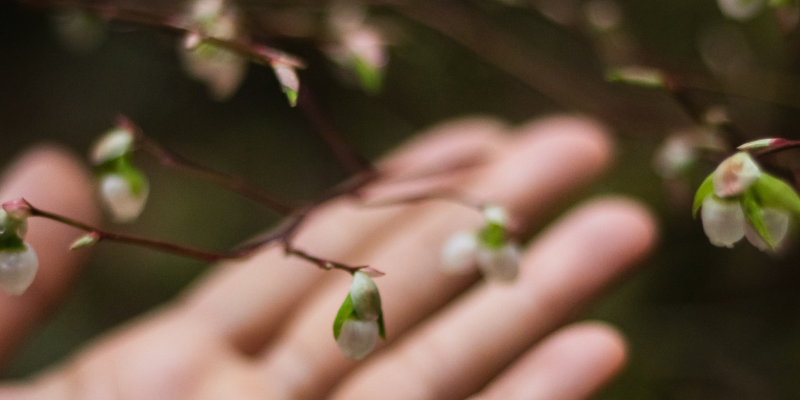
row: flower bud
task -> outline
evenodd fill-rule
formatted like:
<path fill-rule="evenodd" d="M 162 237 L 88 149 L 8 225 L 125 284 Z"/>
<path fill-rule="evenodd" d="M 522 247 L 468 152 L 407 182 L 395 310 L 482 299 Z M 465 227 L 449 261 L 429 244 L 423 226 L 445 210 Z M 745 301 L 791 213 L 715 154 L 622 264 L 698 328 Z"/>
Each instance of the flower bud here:
<path fill-rule="evenodd" d="M 454 274 L 459 274 L 471 272 L 475 267 L 479 243 L 476 234 L 469 232 L 458 232 L 451 237 L 445 244 L 442 249 L 441 258 L 441 263 L 445 271 Z"/>
<path fill-rule="evenodd" d="M 4 239 L 14 235 L 20 242 L 24 240 L 28 230 L 28 225 L 27 218 L 16 218 L 11 215 L 4 209 L 0 207 L 0 239 Z"/>
<path fill-rule="evenodd" d="M 701 213 L 701 217 L 704 230 L 711 243 L 716 246 L 731 248 L 737 242 L 743 238 L 745 234 L 745 227 L 746 223 L 744 213 L 740 204 L 736 201 L 721 199 L 713 195 L 709 195 L 703 200 Z"/>
<path fill-rule="evenodd" d="M 221 101 L 230 98 L 236 91 L 242 82 L 248 66 L 248 61 L 235 52 L 210 43 L 202 42 L 197 43 L 198 32 L 189 32 L 179 50 L 184 67 L 191 76 L 205 83 L 214 99 Z M 219 0 L 201 0 L 193 3 L 193 8 L 190 12 L 190 23 L 200 30 L 199 35 L 225 40 L 232 40 L 243 39 L 246 35 L 242 29 L 239 9 L 227 2 Z"/>
<path fill-rule="evenodd" d="M 360 360 L 367 356 L 376 346 L 379 336 L 379 326 L 376 320 L 364 321 L 350 318 L 344 321 L 337 339 L 336 340 L 338 346 L 344 355 L 351 359 Z"/>
<path fill-rule="evenodd" d="M 146 179 L 140 174 L 136 175 L 132 173 L 125 175 L 110 173 L 102 176 L 100 182 L 100 191 L 101 197 L 104 203 L 110 211 L 116 222 L 129 222 L 137 218 L 141 213 L 145 205 L 149 191 L 149 185 Z"/>
<path fill-rule="evenodd" d="M 737 147 L 738 150 L 760 150 L 777 147 L 787 143 L 788 142 L 786 139 L 778 138 L 766 138 L 752 141 L 745 143 Z"/>
<path fill-rule="evenodd" d="M 511 282 L 515 280 L 518 274 L 520 258 L 518 246 L 512 243 L 508 243 L 499 249 L 482 248 L 478 252 L 478 264 L 481 270 L 487 278 L 503 282 Z"/>
<path fill-rule="evenodd" d="M 713 185 L 714 193 L 721 198 L 741 195 L 746 190 L 761 176 L 761 172 L 758 166 L 749 154 L 744 152 L 739 152 L 723 161 L 716 169 L 713 176 Z"/>
<path fill-rule="evenodd" d="M 628 84 L 654 88 L 660 88 L 665 86 L 665 78 L 662 72 L 656 69 L 645 67 L 632 65 L 623 67 L 607 69 L 606 74 L 606 80 L 610 82 L 620 82 Z"/>
<path fill-rule="evenodd" d="M 774 208 L 763 208 L 762 212 L 764 225 L 773 243 L 779 248 L 781 244 L 786 237 L 788 230 L 790 215 L 787 211 Z M 745 227 L 745 236 L 750 243 L 762 251 L 769 251 L 773 249 L 761 237 L 748 223 Z"/>
<path fill-rule="evenodd" d="M 725 16 L 733 19 L 743 21 L 752 18 L 761 10 L 765 3 L 765 0 L 717 0 L 718 7 Z"/>
<path fill-rule="evenodd" d="M 84 247 L 88 247 L 92 246 L 98 242 L 101 236 L 96 232 L 92 232 L 81 237 L 74 241 L 68 250 L 74 250 L 79 249 Z"/>
<path fill-rule="evenodd" d="M 91 162 L 95 165 L 99 165 L 103 163 L 120 157 L 130 152 L 134 142 L 134 134 L 128 128 L 122 127 L 117 127 L 109 131 L 98 140 L 92 149 L 90 154 Z"/>
<path fill-rule="evenodd" d="M 493 223 L 505 227 L 508 223 L 509 219 L 508 214 L 505 209 L 499 206 L 486 206 L 483 211 L 485 219 L 487 223 Z"/>
<path fill-rule="evenodd" d="M 379 317 L 381 313 L 381 301 L 378 288 L 374 282 L 367 274 L 360 272 L 354 272 L 350 290 L 350 294 L 354 309 L 359 319 L 371 321 L 376 321 Z"/>
<path fill-rule="evenodd" d="M 282 90 L 286 95 L 292 108 L 296 105 L 300 83 L 294 67 L 283 63 L 273 63 L 272 66 L 277 78 L 282 86 Z"/>
<path fill-rule="evenodd" d="M 0 250 L 0 288 L 9 295 L 20 295 L 30 286 L 34 279 L 38 268 L 38 259 L 34 250 L 28 243 L 22 250 L 4 249 Z"/>

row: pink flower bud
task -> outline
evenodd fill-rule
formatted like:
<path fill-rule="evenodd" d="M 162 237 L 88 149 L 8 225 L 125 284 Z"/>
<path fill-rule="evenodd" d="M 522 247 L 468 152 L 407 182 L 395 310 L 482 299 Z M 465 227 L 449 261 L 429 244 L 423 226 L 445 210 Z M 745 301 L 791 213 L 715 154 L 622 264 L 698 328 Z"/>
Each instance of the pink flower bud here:
<path fill-rule="evenodd" d="M 739 152 L 725 160 L 718 166 L 714 173 L 713 180 L 714 193 L 720 198 L 736 196 L 741 194 L 746 190 L 761 176 L 761 172 L 758 166 L 749 154 L 744 152 Z"/>

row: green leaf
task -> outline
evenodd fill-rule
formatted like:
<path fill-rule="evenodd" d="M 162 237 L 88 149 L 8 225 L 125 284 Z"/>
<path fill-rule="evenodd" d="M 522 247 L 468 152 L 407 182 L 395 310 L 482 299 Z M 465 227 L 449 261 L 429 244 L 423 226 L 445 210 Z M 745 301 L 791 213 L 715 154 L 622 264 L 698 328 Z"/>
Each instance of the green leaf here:
<path fill-rule="evenodd" d="M 379 328 L 379 335 L 382 339 L 386 340 L 386 333 L 385 329 L 383 313 L 381 309 L 381 311 L 378 320 L 377 320 Z"/>
<path fill-rule="evenodd" d="M 693 218 L 696 218 L 697 211 L 700 209 L 705 198 L 709 195 L 713 193 L 713 177 L 714 173 L 711 173 L 703 182 L 698 189 L 695 195 L 693 205 L 692 212 Z"/>
<path fill-rule="evenodd" d="M 298 96 L 298 92 L 287 87 L 284 87 L 284 92 L 288 100 L 291 107 L 295 107 L 297 103 Z"/>
<path fill-rule="evenodd" d="M 744 212 L 745 217 L 748 223 L 768 245 L 773 251 L 777 246 L 766 227 L 763 214 L 763 207 L 759 203 L 753 190 L 749 190 L 740 198 L 740 203 Z"/>
<path fill-rule="evenodd" d="M 369 94 L 376 94 L 381 91 L 383 77 L 382 75 L 382 71 L 378 68 L 369 64 L 359 57 L 355 57 L 353 65 L 355 72 L 359 79 L 362 89 Z"/>
<path fill-rule="evenodd" d="M 351 297 L 349 293 L 348 294 L 341 306 L 335 318 L 333 325 L 333 330 L 334 338 L 337 339 L 341 331 L 341 329 L 345 321 L 350 318 L 356 316 Z"/>
<path fill-rule="evenodd" d="M 490 222 L 477 234 L 481 244 L 490 249 L 498 249 L 503 247 L 505 243 L 505 230 L 503 226 L 499 224 Z"/>
<path fill-rule="evenodd" d="M 800 198 L 793 187 L 779 179 L 766 173 L 762 173 L 761 177 L 754 183 L 751 190 L 761 205 L 785 210 L 794 214 L 796 218 L 800 219 Z"/>
<path fill-rule="evenodd" d="M 25 251 L 27 248 L 23 241 L 20 237 L 15 234 L 7 235 L 0 236 L 0 251 L 6 251 L 4 250 L 13 251 Z"/>

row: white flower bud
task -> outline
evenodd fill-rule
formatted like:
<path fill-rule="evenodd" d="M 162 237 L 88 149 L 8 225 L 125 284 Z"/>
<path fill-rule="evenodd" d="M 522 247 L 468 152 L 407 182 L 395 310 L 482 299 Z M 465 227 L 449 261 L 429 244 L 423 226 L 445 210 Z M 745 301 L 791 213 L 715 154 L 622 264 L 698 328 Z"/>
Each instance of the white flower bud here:
<path fill-rule="evenodd" d="M 134 142 L 134 134 L 127 129 L 118 127 L 113 129 L 101 137 L 95 144 L 91 151 L 91 160 L 94 165 L 99 165 L 105 162 L 119 157 L 131 151 L 132 146 Z"/>
<path fill-rule="evenodd" d="M 723 247 L 733 247 L 733 245 L 744 237 L 746 224 L 743 210 L 738 202 L 721 199 L 709 194 L 703 201 L 701 213 L 701 217 L 704 230 L 711 243 L 716 246 Z"/>
<path fill-rule="evenodd" d="M 349 358 L 359 360 L 367 356 L 376 346 L 379 336 L 379 327 L 377 321 L 363 321 L 355 319 L 347 319 L 343 324 L 338 338 L 336 339 L 337 344 L 344 355 Z"/>
<path fill-rule="evenodd" d="M 494 223 L 501 226 L 507 226 L 509 218 L 508 214 L 505 209 L 499 206 L 486 206 L 483 211 L 486 222 L 490 223 Z"/>
<path fill-rule="evenodd" d="M 381 311 L 381 301 L 378 288 L 374 282 L 367 274 L 360 272 L 354 273 L 349 293 L 353 303 L 353 307 L 360 320 L 375 321 L 379 318 Z"/>
<path fill-rule="evenodd" d="M 672 179 L 680 176 L 681 172 L 693 163 L 697 156 L 695 146 L 692 139 L 689 135 L 679 134 L 677 135 L 670 135 L 659 148 L 656 153 L 654 160 L 654 166 L 657 173 L 662 177 L 666 179 Z"/>
<path fill-rule="evenodd" d="M 478 252 L 478 265 L 487 278 L 503 282 L 511 282 L 515 280 L 518 274 L 519 268 L 520 256 L 518 246 L 512 243 L 509 243 L 498 249 L 481 248 Z"/>
<path fill-rule="evenodd" d="M 276 76 L 283 87 L 290 89 L 296 92 L 299 91 L 299 80 L 294 68 L 288 65 L 279 63 L 272 66 L 276 75 Z"/>
<path fill-rule="evenodd" d="M 772 240 L 779 248 L 788 233 L 790 214 L 783 210 L 772 208 L 764 208 L 763 213 L 764 225 Z M 769 246 L 754 229 L 748 223 L 745 227 L 745 236 L 749 242 L 762 251 L 768 251 L 772 250 Z"/>
<path fill-rule="evenodd" d="M 30 245 L 26 244 L 25 250 L 18 251 L 10 250 L 0 250 L 0 288 L 9 295 L 20 295 L 30 286 L 34 279 L 38 268 L 38 259 L 36 253 Z"/>
<path fill-rule="evenodd" d="M 445 244 L 442 249 L 441 258 L 441 263 L 445 272 L 455 274 L 463 274 L 473 271 L 476 264 L 478 248 L 479 245 L 477 236 L 473 233 L 469 232 L 458 232 L 451 237 Z"/>
<path fill-rule="evenodd" d="M 739 152 L 728 158 L 721 163 L 714 172 L 713 182 L 714 193 L 721 198 L 741 195 L 746 190 L 761 176 L 761 172 L 758 166 L 749 154 L 744 152 Z"/>
<path fill-rule="evenodd" d="M 738 20 L 746 20 L 752 18 L 760 11 L 766 0 L 717 0 L 717 3 L 722 13 L 727 17 Z"/>
<path fill-rule="evenodd" d="M 143 181 L 142 187 L 138 193 L 134 193 L 132 189 L 131 184 L 126 178 L 121 175 L 115 174 L 108 174 L 101 177 L 100 188 L 101 197 L 107 207 L 110 211 L 115 221 L 120 222 L 128 222 L 137 218 L 141 213 L 145 205 L 149 191 L 149 186 L 146 180 Z"/>
<path fill-rule="evenodd" d="M 191 44 L 196 33 L 190 32 L 179 50 L 184 67 L 191 76 L 205 83 L 214 99 L 221 101 L 230 98 L 240 86 L 247 69 L 248 61 L 237 53 L 212 44 L 200 43 L 190 48 L 185 48 L 186 40 Z M 202 34 L 219 39 L 231 40 L 244 37 L 241 27 L 239 10 L 231 5 L 227 5 L 220 11 L 215 11 L 215 7 L 225 2 L 208 1 L 199 9 L 192 12 L 197 14 L 194 18 L 196 23 L 202 23 Z M 205 2 L 201 1 L 195 4 L 200 5 Z"/>

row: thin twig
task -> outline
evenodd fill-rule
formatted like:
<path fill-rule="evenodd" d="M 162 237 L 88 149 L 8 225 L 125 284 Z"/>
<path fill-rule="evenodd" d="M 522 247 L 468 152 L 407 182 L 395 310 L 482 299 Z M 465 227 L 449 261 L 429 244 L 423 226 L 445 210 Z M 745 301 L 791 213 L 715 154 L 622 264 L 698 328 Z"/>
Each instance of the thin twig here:
<path fill-rule="evenodd" d="M 314 129 L 330 148 L 341 164 L 350 172 L 355 174 L 373 171 L 374 167 L 367 159 L 359 155 L 351 145 L 344 138 L 335 127 L 332 122 L 317 104 L 315 99 L 310 89 L 306 85 L 302 85 L 299 92 L 297 107 L 306 117 Z"/>

